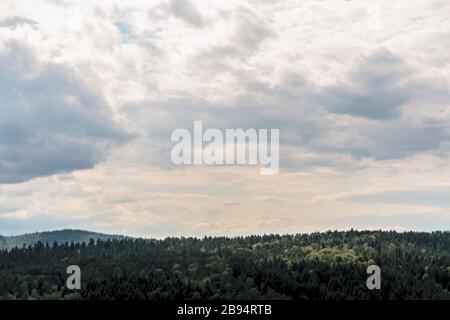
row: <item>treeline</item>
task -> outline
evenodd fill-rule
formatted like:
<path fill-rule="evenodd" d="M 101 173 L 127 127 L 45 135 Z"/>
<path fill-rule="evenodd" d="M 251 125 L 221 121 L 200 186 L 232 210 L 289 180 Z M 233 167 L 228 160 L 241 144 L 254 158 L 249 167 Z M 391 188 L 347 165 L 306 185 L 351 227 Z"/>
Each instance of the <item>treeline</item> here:
<path fill-rule="evenodd" d="M 272 235 L 229 238 L 225 237 L 187 238 L 168 238 L 164 240 L 120 239 L 84 243 L 44 244 L 40 242 L 33 246 L 0 251 L 0 298 L 5 299 L 340 299 L 450 299 L 450 232 L 423 233 L 411 232 L 405 233 L 351 230 L 347 232 L 333 232 L 292 235 Z M 78 291 L 68 290 L 66 286 L 66 267 L 74 264 L 80 266 L 82 288 Z M 370 290 L 366 287 L 367 267 L 374 264 L 381 268 L 381 290 Z"/>

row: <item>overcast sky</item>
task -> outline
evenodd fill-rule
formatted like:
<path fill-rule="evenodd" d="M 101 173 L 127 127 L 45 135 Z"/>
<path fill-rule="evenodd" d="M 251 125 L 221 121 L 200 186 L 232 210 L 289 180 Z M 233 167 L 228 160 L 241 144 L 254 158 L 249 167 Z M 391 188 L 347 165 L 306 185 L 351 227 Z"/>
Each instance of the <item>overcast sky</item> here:
<path fill-rule="evenodd" d="M 450 230 L 450 2 L 446 0 L 390 0 L 216 1 L 2 0 L 0 4 L 0 234 L 7 235 L 54 229 L 75 228 L 145 237 L 223 235 L 240 235 L 254 233 L 288 233 L 343 229 Z M 170 161 L 171 133 L 176 128 L 192 129 L 194 120 L 202 120 L 206 128 L 280 129 L 280 174 L 272 176 L 261 176 L 257 167 L 172 166 Z"/>

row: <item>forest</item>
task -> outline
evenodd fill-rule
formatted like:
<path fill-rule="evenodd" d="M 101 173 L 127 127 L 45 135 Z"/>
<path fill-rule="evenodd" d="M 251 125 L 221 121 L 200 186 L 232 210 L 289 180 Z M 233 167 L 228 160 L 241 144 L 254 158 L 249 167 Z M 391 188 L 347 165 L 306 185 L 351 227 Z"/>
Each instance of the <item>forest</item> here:
<path fill-rule="evenodd" d="M 450 299 L 450 232 L 426 232 L 351 231 L 332 231 L 321 233 L 286 235 L 270 235 L 238 237 L 168 238 L 163 240 L 126 238 L 99 240 L 78 243 L 70 242 L 38 243 L 0 251 L 0 299 L 70 299 L 103 300 L 126 299 L 136 300 L 213 299 L 235 300 L 239 299 L 358 300 Z M 66 286 L 68 275 L 65 269 L 70 265 L 78 265 L 81 270 L 81 290 L 69 290 Z M 381 290 L 369 290 L 366 285 L 368 265 L 379 265 L 381 272 Z"/>

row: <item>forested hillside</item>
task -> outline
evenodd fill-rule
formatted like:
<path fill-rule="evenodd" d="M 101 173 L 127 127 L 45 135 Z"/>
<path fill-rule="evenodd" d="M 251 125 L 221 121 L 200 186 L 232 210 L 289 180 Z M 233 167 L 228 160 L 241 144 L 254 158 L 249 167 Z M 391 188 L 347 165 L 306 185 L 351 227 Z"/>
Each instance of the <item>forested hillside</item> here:
<path fill-rule="evenodd" d="M 21 248 L 24 246 L 34 245 L 39 242 L 43 244 L 52 244 L 55 242 L 61 243 L 68 242 L 78 243 L 87 242 L 91 239 L 98 240 L 119 239 L 123 239 L 125 236 L 115 235 L 110 235 L 80 230 L 59 230 L 61 231 L 39 232 L 34 233 L 8 237 L 0 236 L 0 249 L 11 249 L 15 247 Z"/>
<path fill-rule="evenodd" d="M 450 299 L 450 232 L 423 233 L 369 232 L 348 231 L 292 235 L 275 235 L 228 238 L 223 237 L 198 239 L 190 238 L 170 238 L 163 240 L 125 239 L 73 244 L 36 245 L 32 247 L 0 252 L 0 298 L 9 299 L 251 299 Z M 82 272 L 82 288 L 79 292 L 66 289 L 66 267 L 72 264 L 80 265 Z M 376 263 L 381 269 L 381 290 L 368 290 L 366 286 L 366 267 Z"/>

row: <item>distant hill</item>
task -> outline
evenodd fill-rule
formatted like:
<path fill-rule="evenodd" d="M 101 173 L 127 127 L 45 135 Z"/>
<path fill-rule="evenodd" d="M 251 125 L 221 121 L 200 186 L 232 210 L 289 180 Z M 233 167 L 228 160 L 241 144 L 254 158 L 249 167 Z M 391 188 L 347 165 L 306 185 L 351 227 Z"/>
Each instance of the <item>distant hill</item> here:
<path fill-rule="evenodd" d="M 0 235 L 0 250 L 5 249 L 11 249 L 15 247 L 21 248 L 21 247 L 35 244 L 39 241 L 44 244 L 49 243 L 50 245 L 56 242 L 61 243 L 68 242 L 68 243 L 72 242 L 77 243 L 88 242 L 92 239 L 96 240 L 123 239 L 126 237 L 119 235 L 112 235 L 99 233 L 80 230 L 59 230 L 61 231 L 42 232 L 6 237 Z"/>

